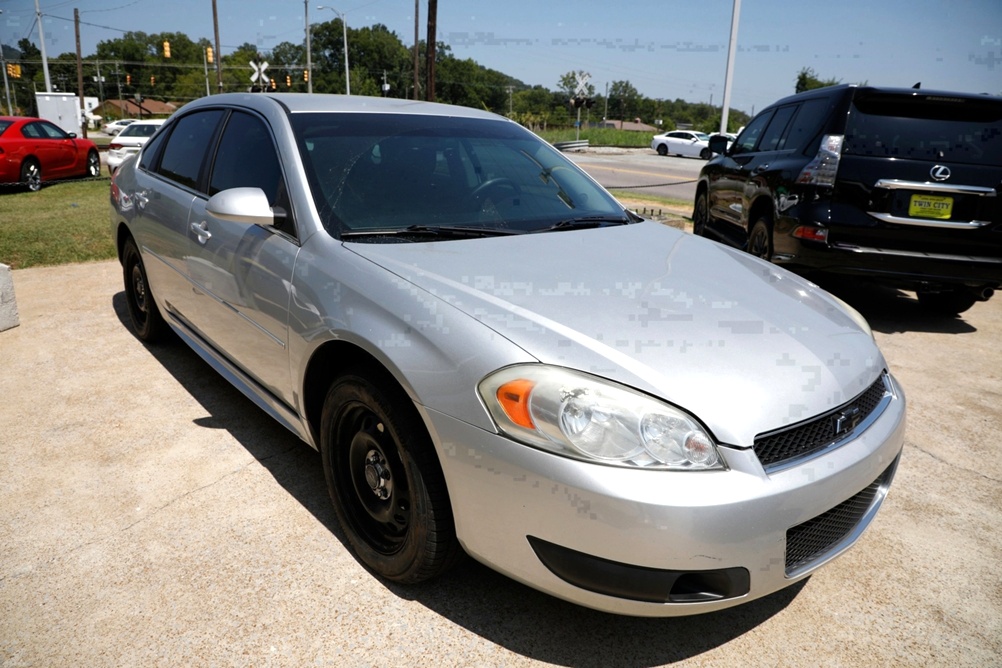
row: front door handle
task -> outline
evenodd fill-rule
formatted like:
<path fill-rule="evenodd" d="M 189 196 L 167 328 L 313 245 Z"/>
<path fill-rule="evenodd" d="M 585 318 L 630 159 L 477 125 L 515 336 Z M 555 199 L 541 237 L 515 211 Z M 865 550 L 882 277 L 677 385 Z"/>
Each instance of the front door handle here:
<path fill-rule="evenodd" d="M 212 236 L 208 229 L 206 220 L 201 222 L 192 222 L 189 229 L 197 235 L 198 242 L 204 245 Z"/>
<path fill-rule="evenodd" d="M 770 165 L 767 163 L 760 165 L 754 169 L 754 173 L 757 174 L 765 171 L 769 169 Z"/>

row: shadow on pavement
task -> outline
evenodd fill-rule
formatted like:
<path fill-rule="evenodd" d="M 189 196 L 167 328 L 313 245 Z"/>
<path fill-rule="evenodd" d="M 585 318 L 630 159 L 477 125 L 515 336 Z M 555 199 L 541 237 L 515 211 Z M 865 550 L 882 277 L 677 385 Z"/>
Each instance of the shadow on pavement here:
<path fill-rule="evenodd" d="M 567 666 L 640 666 L 665 664 L 699 655 L 747 633 L 787 607 L 804 587 L 806 580 L 762 599 L 729 610 L 683 618 L 641 618 L 616 616 L 583 608 L 531 589 L 468 558 L 455 569 L 436 581 L 408 587 L 381 580 L 386 589 L 402 599 L 415 601 L 474 634 L 518 654 L 540 661 Z M 147 350 L 209 414 L 195 421 L 199 427 L 225 430 L 262 464 L 288 493 L 328 529 L 350 551 L 332 510 L 318 453 L 266 415 L 178 339 L 161 345 L 146 345 Z M 131 330 L 124 292 L 113 295 L 112 305 L 123 327 Z"/>
<path fill-rule="evenodd" d="M 922 307 L 914 295 L 894 288 L 843 278 L 813 278 L 821 287 L 842 299 L 856 309 L 866 318 L 873 330 L 888 334 L 908 331 L 953 334 L 974 333 L 977 329 L 964 320 L 963 314 L 953 317 L 934 314 Z M 975 304 L 972 308 L 977 309 L 980 304 Z"/>

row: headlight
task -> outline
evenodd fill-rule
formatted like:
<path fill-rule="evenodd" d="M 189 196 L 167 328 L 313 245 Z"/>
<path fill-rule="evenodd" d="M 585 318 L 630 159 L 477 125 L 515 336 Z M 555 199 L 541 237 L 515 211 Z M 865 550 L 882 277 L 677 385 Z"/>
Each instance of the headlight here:
<path fill-rule="evenodd" d="M 561 368 L 542 365 L 520 365 L 502 369 L 487 376 L 478 386 L 481 397 L 501 431 L 518 441 L 562 455 L 593 462 L 650 469 L 691 470 L 717 470 L 725 468 L 712 438 L 695 419 L 678 409 L 634 390 L 590 375 Z"/>

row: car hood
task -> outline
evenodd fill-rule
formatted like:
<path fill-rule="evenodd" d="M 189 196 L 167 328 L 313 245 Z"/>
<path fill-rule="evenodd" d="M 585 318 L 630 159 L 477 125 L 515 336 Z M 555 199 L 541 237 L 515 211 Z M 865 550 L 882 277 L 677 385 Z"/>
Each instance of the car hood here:
<path fill-rule="evenodd" d="M 866 389 L 885 367 L 882 355 L 857 315 L 820 288 L 780 268 L 724 246 L 656 223 L 574 231 L 426 243 L 345 244 L 348 248 L 468 314 L 521 347 L 540 362 L 573 368 L 609 378 L 665 399 L 701 419 L 721 443 L 750 447 L 756 434 L 799 422 L 843 404 Z"/>

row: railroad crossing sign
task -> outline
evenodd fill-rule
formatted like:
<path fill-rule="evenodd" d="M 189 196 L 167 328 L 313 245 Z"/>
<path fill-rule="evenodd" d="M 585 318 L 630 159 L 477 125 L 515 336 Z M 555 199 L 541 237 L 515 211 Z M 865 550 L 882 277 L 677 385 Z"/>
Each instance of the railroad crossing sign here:
<path fill-rule="evenodd" d="M 582 72 L 575 72 L 575 78 L 577 82 L 577 86 L 575 94 L 578 97 L 586 97 L 587 93 L 587 86 L 590 79 L 590 73 Z"/>
<path fill-rule="evenodd" d="M 252 69 L 252 74 L 250 77 L 251 83 L 259 83 L 263 86 L 266 86 L 270 79 L 264 74 L 269 65 L 267 61 L 260 62 L 251 61 L 249 64 Z"/>

